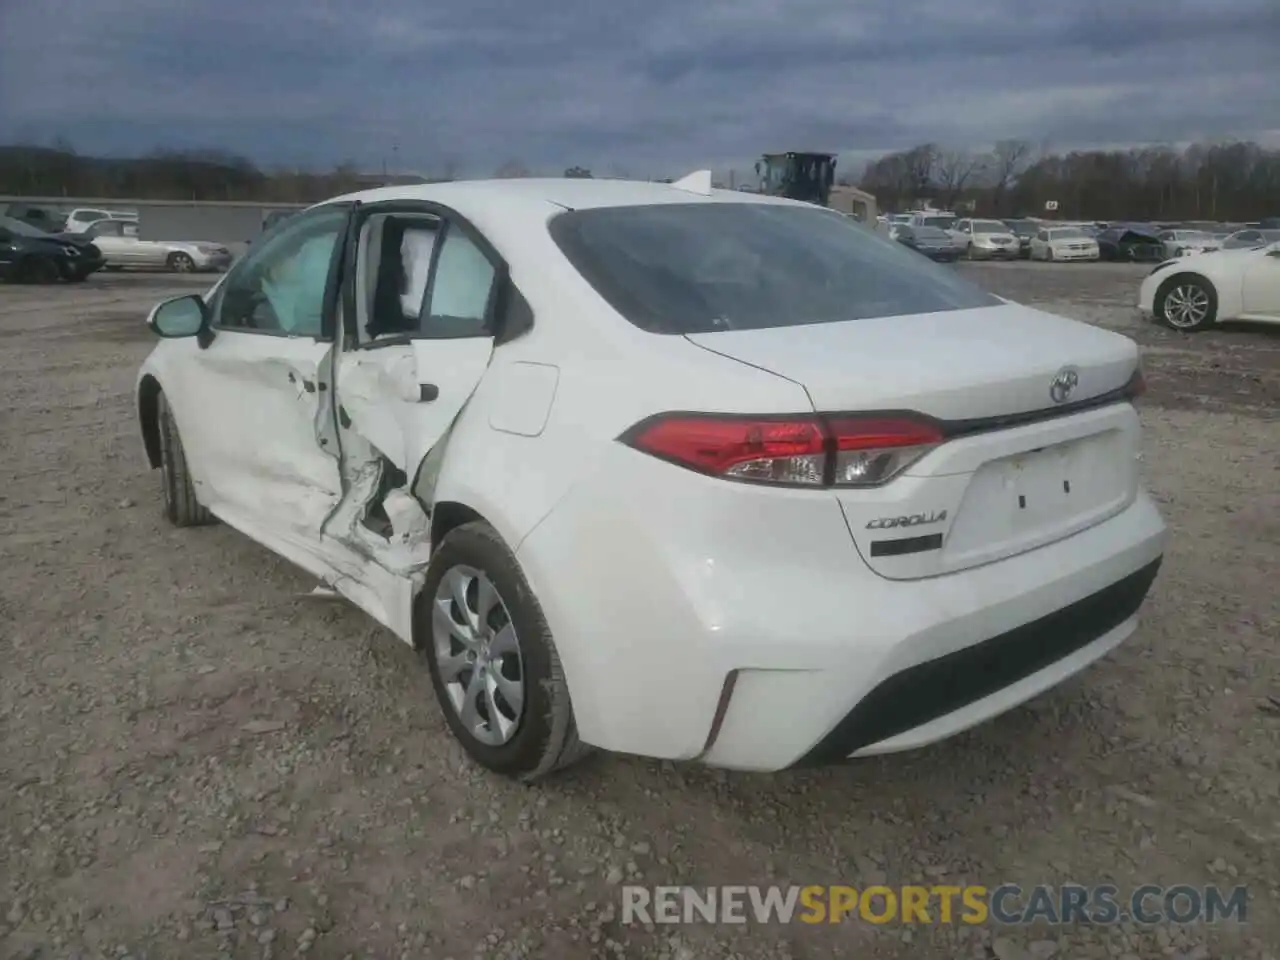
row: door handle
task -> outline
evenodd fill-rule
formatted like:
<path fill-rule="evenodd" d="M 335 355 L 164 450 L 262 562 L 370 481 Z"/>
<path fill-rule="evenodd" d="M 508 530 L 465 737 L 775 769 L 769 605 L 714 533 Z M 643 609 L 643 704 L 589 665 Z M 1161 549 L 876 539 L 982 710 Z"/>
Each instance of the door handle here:
<path fill-rule="evenodd" d="M 439 389 L 437 385 L 429 383 L 421 383 L 419 386 L 419 402 L 431 402 L 437 399 L 439 395 Z"/>

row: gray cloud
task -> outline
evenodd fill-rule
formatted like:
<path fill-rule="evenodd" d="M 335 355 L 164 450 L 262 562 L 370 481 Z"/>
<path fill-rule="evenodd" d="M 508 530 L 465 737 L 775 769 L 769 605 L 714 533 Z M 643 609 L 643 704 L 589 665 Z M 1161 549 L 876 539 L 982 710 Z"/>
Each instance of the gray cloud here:
<path fill-rule="evenodd" d="M 1275 51 L 1280 40 L 1280 5 L 1271 0 L 1083 0 L 1057 6 L 1002 0 L 892 2 L 888 0 L 703 0 L 697 5 L 664 0 L 560 1 L 477 0 L 434 7 L 411 0 L 384 0 L 357 8 L 344 0 L 228 0 L 196 6 L 160 0 L 43 0 L 39 3 L 0 4 L 0 139 L 68 137 L 80 150 L 127 153 L 159 146 L 214 146 L 270 164 L 328 165 L 340 160 L 428 169 L 448 159 L 482 175 L 509 158 L 551 173 L 571 164 L 659 175 L 701 166 L 746 168 L 763 149 L 839 149 L 845 163 L 926 140 L 977 148 L 1002 137 L 1022 137 L 1060 147 L 1234 137 L 1280 142 L 1280 92 Z"/>

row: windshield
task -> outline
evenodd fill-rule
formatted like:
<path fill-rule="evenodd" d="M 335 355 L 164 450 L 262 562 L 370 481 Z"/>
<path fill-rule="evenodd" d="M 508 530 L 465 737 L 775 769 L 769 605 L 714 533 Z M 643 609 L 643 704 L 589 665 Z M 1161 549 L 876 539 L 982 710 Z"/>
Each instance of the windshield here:
<path fill-rule="evenodd" d="M 1178 240 L 1201 241 L 1211 241 L 1214 239 L 1212 235 L 1206 232 L 1200 231 L 1178 231 L 1175 236 Z"/>
<path fill-rule="evenodd" d="M 922 226 L 943 229 L 951 228 L 955 221 L 955 217 L 951 216 L 929 216 L 921 219 L 920 224 Z"/>
<path fill-rule="evenodd" d="M 568 260 L 614 309 L 636 326 L 654 333 L 683 334 L 790 326 L 997 306 L 1003 302 L 951 272 L 831 211 L 761 203 L 682 203 L 580 210 L 559 214 L 550 224 L 551 235 Z"/>
<path fill-rule="evenodd" d="M 950 236 L 945 231 L 936 227 L 922 226 L 913 228 L 912 233 L 917 239 L 930 240 L 943 240 L 950 241 Z"/>
<path fill-rule="evenodd" d="M 50 234 L 21 220 L 5 216 L 0 216 L 0 227 L 9 230 L 12 234 L 48 239 Z"/>
<path fill-rule="evenodd" d="M 1049 231 L 1049 235 L 1050 239 L 1088 239 L 1089 235 L 1079 228 L 1060 228 Z"/>
<path fill-rule="evenodd" d="M 1014 222 L 1006 224 L 1007 228 L 1016 235 L 1021 236 L 1031 236 L 1038 232 L 1038 228 L 1036 224 L 1024 221 L 1022 222 Z"/>
<path fill-rule="evenodd" d="M 974 233 L 1008 233 L 1009 229 L 1005 224 L 999 221 L 989 220 L 975 220 L 972 223 Z"/>

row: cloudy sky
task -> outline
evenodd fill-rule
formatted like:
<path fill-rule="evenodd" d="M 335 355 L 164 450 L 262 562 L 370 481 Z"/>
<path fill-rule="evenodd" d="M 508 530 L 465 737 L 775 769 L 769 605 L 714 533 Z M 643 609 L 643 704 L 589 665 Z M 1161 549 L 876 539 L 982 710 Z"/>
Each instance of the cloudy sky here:
<path fill-rule="evenodd" d="M 745 169 L 765 149 L 840 150 L 847 168 L 873 155 L 927 140 L 977 148 L 1010 136 L 1066 147 L 1236 137 L 1280 144 L 1280 4 L 1275 0 L 883 0 L 69 0 L 0 0 L 0 141 L 67 139 L 81 152 L 136 153 L 159 147 L 223 147 L 265 164 L 328 166 L 347 158 L 366 168 L 430 172 L 448 163 L 464 173 L 487 175 L 509 160 L 549 174 L 578 163 L 602 173 L 672 176 L 700 167 Z"/>

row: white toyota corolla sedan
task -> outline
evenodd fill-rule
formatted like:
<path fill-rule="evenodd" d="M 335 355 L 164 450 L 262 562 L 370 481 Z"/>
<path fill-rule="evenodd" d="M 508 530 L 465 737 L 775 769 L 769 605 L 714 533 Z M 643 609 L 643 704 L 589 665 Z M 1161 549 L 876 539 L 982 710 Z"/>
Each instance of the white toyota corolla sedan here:
<path fill-rule="evenodd" d="M 1161 562 L 1166 526 L 1139 483 L 1139 351 L 1129 338 L 1002 300 L 835 212 L 783 199 L 712 189 L 705 171 L 673 184 L 568 179 L 464 182 L 380 189 L 324 202 L 275 227 L 206 294 L 161 302 L 148 319 L 161 340 L 140 371 L 136 397 L 148 461 L 162 472 L 166 516 L 181 527 L 222 520 L 313 574 L 422 652 L 450 730 L 481 765 L 532 781 L 595 748 L 768 771 L 918 747 L 978 724 L 1073 676 L 1128 637 Z"/>
<path fill-rule="evenodd" d="M 1248 249 L 1227 249 L 1183 256 L 1157 265 L 1139 286 L 1138 308 L 1144 314 L 1171 328 L 1189 332 L 1203 329 L 1219 322 L 1239 320 L 1280 323 L 1280 242 Z"/>

